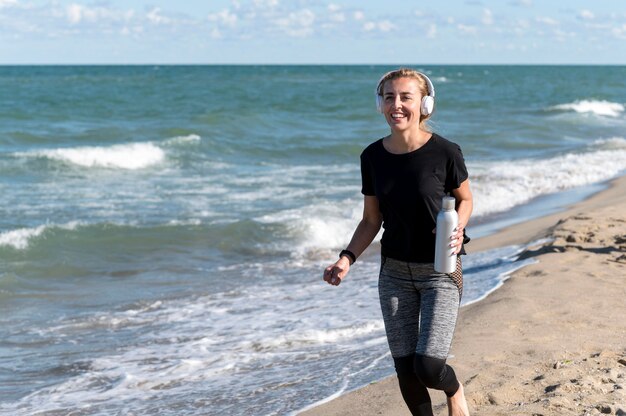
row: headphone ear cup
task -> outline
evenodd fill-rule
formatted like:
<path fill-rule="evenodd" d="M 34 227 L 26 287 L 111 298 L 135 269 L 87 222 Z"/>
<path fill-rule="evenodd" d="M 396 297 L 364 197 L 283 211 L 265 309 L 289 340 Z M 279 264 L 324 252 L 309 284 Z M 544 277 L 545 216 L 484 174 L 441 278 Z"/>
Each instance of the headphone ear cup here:
<path fill-rule="evenodd" d="M 433 112 L 434 108 L 434 99 L 433 97 L 429 95 L 430 96 L 425 96 L 422 98 L 421 107 L 421 114 L 425 116 L 429 115 Z"/>

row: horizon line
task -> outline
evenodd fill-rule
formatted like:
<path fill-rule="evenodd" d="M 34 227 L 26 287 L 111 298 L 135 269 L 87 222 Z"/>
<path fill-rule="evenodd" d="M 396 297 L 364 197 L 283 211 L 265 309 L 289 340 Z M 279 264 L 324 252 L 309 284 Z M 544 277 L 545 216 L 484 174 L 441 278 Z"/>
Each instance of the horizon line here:
<path fill-rule="evenodd" d="M 139 63 L 117 63 L 114 62 L 110 63 L 0 63 L 0 67 L 35 66 L 626 66 L 626 63 L 418 63 L 334 63 L 157 63 L 153 62 Z"/>

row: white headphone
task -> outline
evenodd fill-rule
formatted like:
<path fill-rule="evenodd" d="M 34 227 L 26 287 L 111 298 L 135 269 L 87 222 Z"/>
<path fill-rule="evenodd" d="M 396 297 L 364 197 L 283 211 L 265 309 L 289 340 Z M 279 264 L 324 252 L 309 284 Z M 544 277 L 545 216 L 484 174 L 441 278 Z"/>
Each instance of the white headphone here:
<path fill-rule="evenodd" d="M 425 79 L 427 85 L 428 91 L 428 95 L 423 97 L 420 106 L 421 114 L 425 116 L 431 115 L 434 109 L 435 99 L 435 90 L 433 85 L 430 79 L 423 73 L 415 71 Z M 377 110 L 381 113 L 383 113 L 383 97 L 381 89 L 382 84 L 386 77 L 393 73 L 399 70 L 395 70 L 386 73 L 381 77 L 377 85 L 376 92 L 376 102 Z"/>

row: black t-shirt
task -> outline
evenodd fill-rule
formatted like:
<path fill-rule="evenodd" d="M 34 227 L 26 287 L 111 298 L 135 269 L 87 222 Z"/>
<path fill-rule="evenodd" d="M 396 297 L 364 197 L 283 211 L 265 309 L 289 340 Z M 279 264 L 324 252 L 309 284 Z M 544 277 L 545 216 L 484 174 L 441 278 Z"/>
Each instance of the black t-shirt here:
<path fill-rule="evenodd" d="M 435 234 L 431 232 L 436 227 L 436 218 L 441 206 L 443 196 L 448 195 L 469 177 L 460 147 L 435 133 L 420 149 L 404 154 L 392 154 L 383 147 L 383 138 L 371 144 L 361 153 L 362 194 L 377 197 L 383 218 L 382 255 L 403 261 L 411 262 L 430 263 L 434 261 Z M 460 254 L 466 254 L 463 247 Z"/>

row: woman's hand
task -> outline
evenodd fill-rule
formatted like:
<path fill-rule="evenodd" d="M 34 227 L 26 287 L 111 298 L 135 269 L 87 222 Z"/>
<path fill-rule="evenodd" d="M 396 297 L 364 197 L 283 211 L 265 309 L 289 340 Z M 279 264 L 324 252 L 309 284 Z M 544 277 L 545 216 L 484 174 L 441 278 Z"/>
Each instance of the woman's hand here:
<path fill-rule="evenodd" d="M 383 221 L 379 206 L 378 200 L 376 196 L 365 195 L 364 200 L 363 217 L 359 223 L 346 249 L 350 251 L 357 258 L 371 243 L 379 231 Z M 323 280 L 332 285 L 337 286 L 348 273 L 351 265 L 349 261 L 357 259 L 352 259 L 344 254 L 336 262 L 325 269 L 323 275 Z"/>
<path fill-rule="evenodd" d="M 449 247 L 454 249 L 454 255 L 457 255 L 461 250 L 462 244 L 464 240 L 464 224 L 459 223 L 453 231 L 453 233 L 450 237 L 451 243 L 450 241 Z M 436 227 L 432 231 L 433 234 L 436 234 Z"/>
<path fill-rule="evenodd" d="M 349 271 L 350 267 L 350 261 L 346 256 L 342 256 L 339 260 L 325 269 L 323 275 L 323 280 L 332 285 L 338 286 Z"/>
<path fill-rule="evenodd" d="M 459 223 L 455 229 L 453 231 L 453 235 L 451 236 L 451 240 L 450 247 L 455 249 L 454 250 L 454 255 L 458 254 L 461 250 L 462 245 L 464 238 L 464 224 L 460 223 Z"/>

